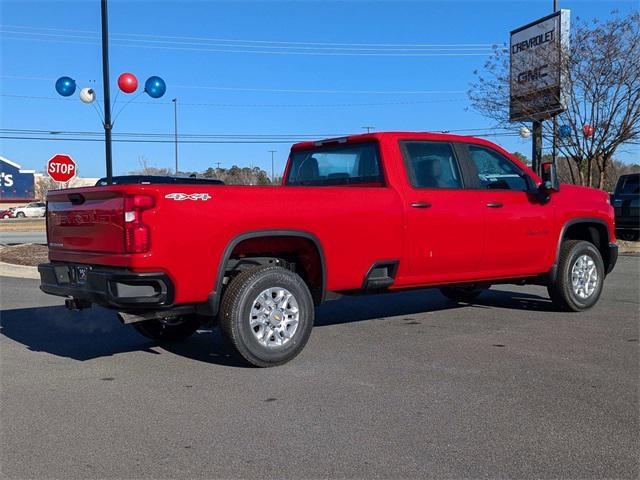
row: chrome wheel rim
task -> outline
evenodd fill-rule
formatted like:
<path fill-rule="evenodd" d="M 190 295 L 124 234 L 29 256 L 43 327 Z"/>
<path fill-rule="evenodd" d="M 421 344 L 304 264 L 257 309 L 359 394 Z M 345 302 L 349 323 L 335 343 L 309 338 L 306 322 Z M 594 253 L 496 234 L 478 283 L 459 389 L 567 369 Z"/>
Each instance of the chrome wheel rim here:
<path fill-rule="evenodd" d="M 574 263 L 571 272 L 571 278 L 573 291 L 576 296 L 582 299 L 587 299 L 595 292 L 598 285 L 598 275 L 595 261 L 588 255 L 585 254 L 578 257 Z"/>
<path fill-rule="evenodd" d="M 278 347 L 287 344 L 295 334 L 299 323 L 299 310 L 297 300 L 291 292 L 281 287 L 273 287 L 263 291 L 253 300 L 251 311 L 249 315 L 249 322 L 252 333 L 261 345 L 268 347 Z"/>

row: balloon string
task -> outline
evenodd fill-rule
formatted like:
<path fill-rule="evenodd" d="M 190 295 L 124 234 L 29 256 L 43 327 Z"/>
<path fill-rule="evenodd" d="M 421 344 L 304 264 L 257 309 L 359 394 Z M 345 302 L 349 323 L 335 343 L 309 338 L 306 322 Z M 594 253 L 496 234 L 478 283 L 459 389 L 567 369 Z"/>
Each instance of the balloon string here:
<path fill-rule="evenodd" d="M 112 126 L 122 112 L 131 102 L 135 100 L 143 93 L 144 93 L 144 90 L 141 90 L 138 94 L 133 97 L 122 106 L 115 116 L 112 122 Z"/>
<path fill-rule="evenodd" d="M 101 109 L 99 109 L 99 103 L 96 107 L 96 103 L 95 101 L 91 103 L 91 104 L 96 112 L 101 122 L 104 126 L 104 117 L 102 113 L 101 114 Z"/>
<path fill-rule="evenodd" d="M 118 90 L 111 106 L 112 109 L 115 109 L 115 105 L 120 94 L 120 90 Z"/>

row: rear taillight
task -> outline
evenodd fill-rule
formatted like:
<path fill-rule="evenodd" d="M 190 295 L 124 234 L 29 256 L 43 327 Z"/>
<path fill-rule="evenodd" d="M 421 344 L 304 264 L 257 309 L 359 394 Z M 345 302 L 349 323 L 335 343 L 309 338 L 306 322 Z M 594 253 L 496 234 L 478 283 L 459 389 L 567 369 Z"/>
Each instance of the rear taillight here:
<path fill-rule="evenodd" d="M 124 209 L 125 241 L 126 251 L 129 253 L 146 253 L 150 248 L 150 232 L 149 227 L 142 222 L 142 211 L 153 208 L 155 203 L 153 197 L 146 195 L 125 196 Z"/>

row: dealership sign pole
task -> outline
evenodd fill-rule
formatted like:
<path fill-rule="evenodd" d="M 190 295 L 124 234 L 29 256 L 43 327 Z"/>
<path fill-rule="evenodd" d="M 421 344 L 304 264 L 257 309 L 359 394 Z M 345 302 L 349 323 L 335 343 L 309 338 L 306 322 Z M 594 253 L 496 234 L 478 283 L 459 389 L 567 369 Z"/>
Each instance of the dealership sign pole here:
<path fill-rule="evenodd" d="M 510 121 L 532 121 L 532 166 L 535 172 L 539 174 L 539 167 L 542 157 L 542 121 L 553 117 L 566 110 L 567 87 L 563 63 L 568 55 L 570 10 L 561 10 L 512 31 L 510 41 Z"/>

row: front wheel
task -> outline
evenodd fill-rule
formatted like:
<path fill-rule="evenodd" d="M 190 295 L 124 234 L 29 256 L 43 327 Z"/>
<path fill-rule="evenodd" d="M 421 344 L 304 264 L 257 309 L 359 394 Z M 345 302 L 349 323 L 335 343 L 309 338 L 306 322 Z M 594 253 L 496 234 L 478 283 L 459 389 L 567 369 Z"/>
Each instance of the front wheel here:
<path fill-rule="evenodd" d="M 308 341 L 314 321 L 314 306 L 311 294 L 305 282 L 294 272 L 278 266 L 261 266 L 243 272 L 233 279 L 223 295 L 219 317 L 219 326 L 222 333 L 237 353 L 248 363 L 254 366 L 265 367 L 281 365 L 291 360 L 298 355 Z"/>
<path fill-rule="evenodd" d="M 548 286 L 549 295 L 554 304 L 562 310 L 576 312 L 591 308 L 598 300 L 602 292 L 604 277 L 604 264 L 600 253 L 594 245 L 587 241 L 571 240 L 562 243 L 558 263 L 558 270 L 554 282 Z"/>
<path fill-rule="evenodd" d="M 18 212 L 16 215 L 17 218 L 25 218 L 25 213 L 23 212 Z"/>
<path fill-rule="evenodd" d="M 133 327 L 141 334 L 146 337 L 159 342 L 177 342 L 185 339 L 194 333 L 202 325 L 196 314 L 178 316 L 153 319 L 132 323 Z"/>

